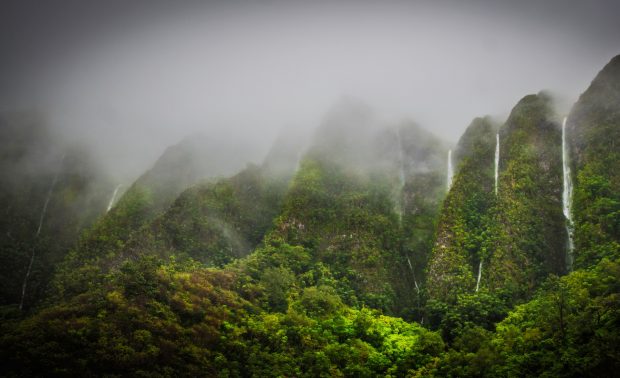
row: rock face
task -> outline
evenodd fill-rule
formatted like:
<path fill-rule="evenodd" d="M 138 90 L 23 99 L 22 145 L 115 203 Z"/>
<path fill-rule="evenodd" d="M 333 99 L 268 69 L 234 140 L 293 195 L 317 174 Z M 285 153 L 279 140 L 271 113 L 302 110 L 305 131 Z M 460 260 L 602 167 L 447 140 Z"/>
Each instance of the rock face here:
<path fill-rule="evenodd" d="M 561 134 L 559 122 L 552 109 L 550 98 L 543 93 L 524 97 L 513 110 L 505 125 L 500 130 L 500 143 L 499 186 L 492 230 L 495 247 L 490 258 L 488 284 L 491 290 L 503 292 L 509 297 L 517 299 L 527 298 L 549 273 L 559 274 L 565 272 L 565 242 L 567 238 L 562 210 L 562 181 Z"/>
<path fill-rule="evenodd" d="M 502 292 L 506 297 L 516 300 L 527 297 L 538 284 L 550 273 L 560 273 L 564 271 L 565 241 L 561 200 L 562 185 L 561 138 L 559 126 L 551 109 L 550 99 L 544 94 L 526 96 L 516 105 L 507 121 L 499 130 L 500 149 L 498 193 L 494 194 L 494 178 L 495 130 L 485 118 L 475 120 L 460 141 L 457 152 L 458 172 L 439 219 L 437 238 L 429 267 L 428 289 L 431 298 L 454 302 L 459 293 L 474 291 L 478 285 L 490 290 Z M 486 268 L 478 281 L 481 260 Z"/>
<path fill-rule="evenodd" d="M 595 78 L 588 89 L 583 93 L 573 108 L 567 120 L 567 136 L 571 146 L 570 154 L 574 177 L 573 212 L 575 247 L 575 268 L 586 268 L 599 262 L 603 257 L 616 258 L 620 256 L 620 56 L 615 56 Z"/>
<path fill-rule="evenodd" d="M 495 203 L 493 188 L 494 179 L 493 174 L 496 127 L 489 118 L 477 118 L 470 125 L 459 141 L 455 155 L 455 163 L 457 171 L 452 188 L 445 201 L 439 218 L 436 243 L 433 249 L 429 266 L 427 283 L 431 297 L 447 299 L 453 297 L 460 292 L 473 291 L 480 261 L 489 258 L 490 248 L 489 232 L 491 208 Z"/>

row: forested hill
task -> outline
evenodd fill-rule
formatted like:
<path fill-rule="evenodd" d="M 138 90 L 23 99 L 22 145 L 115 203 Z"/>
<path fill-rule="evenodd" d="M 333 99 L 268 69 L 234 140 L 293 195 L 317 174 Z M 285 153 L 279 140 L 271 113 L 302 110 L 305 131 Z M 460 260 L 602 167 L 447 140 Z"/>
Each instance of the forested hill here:
<path fill-rule="evenodd" d="M 345 97 L 328 111 L 309 143 L 282 136 L 262 164 L 244 166 L 228 148 L 208 139 L 193 137 L 168 150 L 150 170 L 123 191 L 99 171 L 84 151 L 43 145 L 47 132 L 38 119 L 15 114 L 3 116 L 1 169 L 8 180 L 2 181 L 2 270 L 0 359 L 2 376 L 157 376 L 286 377 L 299 376 L 372 377 L 483 376 L 492 377 L 619 376 L 620 356 L 620 57 L 614 58 L 599 74 L 567 115 L 558 114 L 551 95 L 543 92 L 521 98 L 504 122 L 485 117 L 474 119 L 454 148 L 411 120 L 385 125 L 359 100 Z M 44 169 L 32 170 L 43 159 L 52 162 Z"/>

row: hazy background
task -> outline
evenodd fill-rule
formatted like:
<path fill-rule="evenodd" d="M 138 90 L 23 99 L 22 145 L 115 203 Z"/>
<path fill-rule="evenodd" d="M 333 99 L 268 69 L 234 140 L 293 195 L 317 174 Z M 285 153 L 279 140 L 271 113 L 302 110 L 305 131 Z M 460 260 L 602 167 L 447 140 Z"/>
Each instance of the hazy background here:
<path fill-rule="evenodd" d="M 365 100 L 386 123 L 409 117 L 450 142 L 456 142 L 473 117 L 488 114 L 503 118 L 521 97 L 545 88 L 557 94 L 566 107 L 574 101 L 608 60 L 620 52 L 620 2 L 611 0 L 567 1 L 484 1 L 223 1 L 219 2 L 144 0 L 69 1 L 2 0 L 0 4 L 0 110 L 41 109 L 48 111 L 55 127 L 67 140 L 84 142 L 118 177 L 133 177 L 149 167 L 162 151 L 188 134 L 201 130 L 221 138 L 238 138 L 240 147 L 249 140 L 257 147 L 247 155 L 258 162 L 281 129 L 305 131 L 316 126 L 330 106 L 345 94 Z"/>

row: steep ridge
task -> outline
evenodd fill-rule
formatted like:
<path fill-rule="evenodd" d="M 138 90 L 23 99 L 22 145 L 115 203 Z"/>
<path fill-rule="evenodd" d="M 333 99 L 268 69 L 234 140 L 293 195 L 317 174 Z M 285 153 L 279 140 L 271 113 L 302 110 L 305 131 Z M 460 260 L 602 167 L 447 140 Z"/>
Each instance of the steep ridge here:
<path fill-rule="evenodd" d="M 600 72 L 572 109 L 567 120 L 567 139 L 569 140 L 571 165 L 574 173 L 573 211 L 575 247 L 575 257 L 574 268 L 585 268 L 595 265 L 604 257 L 614 259 L 620 257 L 620 99 L 620 56 L 616 56 Z"/>
<path fill-rule="evenodd" d="M 495 246 L 488 265 L 489 269 L 488 284 L 490 290 L 500 292 L 514 299 L 527 298 L 549 273 L 562 274 L 565 270 L 565 242 L 567 238 L 562 211 L 562 171 L 560 127 L 551 107 L 551 99 L 544 93 L 524 97 L 513 110 L 505 124 L 500 130 L 500 177 L 494 223 L 491 231 Z"/>
<path fill-rule="evenodd" d="M 180 195 L 166 212 L 132 238 L 123 252 L 123 257 L 144 253 L 162 256 L 174 255 L 180 258 L 190 257 L 209 266 L 222 266 L 234 259 L 246 256 L 261 242 L 267 230 L 271 228 L 274 219 L 279 212 L 288 181 L 268 176 L 261 167 L 251 166 L 234 176 L 211 184 L 198 185 L 187 190 Z"/>
<path fill-rule="evenodd" d="M 488 118 L 474 120 L 459 142 L 457 150 L 457 172 L 451 189 L 440 213 L 437 236 L 428 267 L 426 314 L 432 327 L 440 328 L 447 341 L 455 338 L 465 324 L 478 325 L 490 330 L 505 316 L 512 305 L 528 300 L 550 274 L 564 274 L 566 265 L 566 232 L 562 210 L 562 180 L 561 135 L 559 126 L 551 108 L 551 100 L 545 93 L 524 97 L 514 108 L 505 124 L 498 131 Z"/>
<path fill-rule="evenodd" d="M 434 227 L 433 217 L 445 192 L 446 163 L 445 158 L 447 150 L 438 139 L 414 124 L 406 122 L 394 128 L 383 128 L 373 123 L 370 111 L 361 103 L 346 99 L 329 112 L 316 135 L 314 144 L 305 156 L 285 198 L 283 211 L 276 221 L 276 228 L 267 237 L 267 242 L 275 241 L 301 247 L 308 251 L 314 264 L 320 264 L 330 271 L 339 294 L 347 304 L 362 304 L 411 317 L 420 309 L 418 280 L 421 279 Z"/>
<path fill-rule="evenodd" d="M 210 266 L 222 266 L 234 259 L 245 256 L 257 246 L 273 223 L 273 219 L 280 211 L 282 199 L 296 164 L 284 164 L 280 161 L 295 161 L 295 154 L 283 147 L 279 141 L 274 146 L 261 167 L 251 165 L 232 177 L 209 181 L 191 186 L 192 180 L 196 180 L 210 170 L 208 166 L 216 163 L 202 164 L 196 160 L 192 163 L 200 168 L 186 170 L 176 183 L 172 174 L 163 180 L 156 180 L 162 174 L 153 172 L 166 171 L 159 164 L 140 179 L 125 193 L 118 205 L 95 224 L 93 228 L 84 234 L 79 244 L 69 255 L 60 268 L 55 280 L 55 295 L 66 298 L 82 292 L 94 283 L 100 283 L 106 272 L 117 268 L 127 261 L 145 255 L 165 258 L 173 256 L 182 260 L 190 258 Z M 159 161 L 165 161 L 164 166 L 183 164 L 196 158 L 190 149 L 181 154 L 175 152 L 173 158 L 165 154 Z M 168 205 L 169 194 L 178 191 L 184 185 L 191 185 Z M 182 146 L 176 146 L 173 150 L 183 150 Z M 281 149 L 276 154 L 273 149 Z M 178 161 L 177 156 L 185 157 Z M 149 187 L 144 182 L 151 182 Z"/>
<path fill-rule="evenodd" d="M 488 237 L 490 224 L 491 208 L 495 204 L 493 171 L 494 143 L 496 127 L 489 118 L 476 118 L 469 126 L 458 143 L 455 156 L 457 171 L 452 188 L 444 202 L 438 222 L 437 236 L 428 270 L 427 286 L 430 298 L 440 299 L 450 302 L 455 300 L 458 293 L 473 292 L 480 262 L 489 258 L 492 246 Z"/>
<path fill-rule="evenodd" d="M 224 142 L 201 135 L 193 135 L 166 150 L 160 158 L 155 162 L 154 166 L 131 185 L 113 207 L 87 231 L 81 237 L 77 246 L 70 254 L 62 270 L 70 272 L 87 261 L 93 261 L 98 259 L 109 260 L 125 249 L 133 234 L 149 224 L 164 212 L 183 191 L 203 180 L 213 180 L 221 175 L 231 174 L 242 168 L 246 162 L 241 154 L 235 153 L 229 142 Z"/>

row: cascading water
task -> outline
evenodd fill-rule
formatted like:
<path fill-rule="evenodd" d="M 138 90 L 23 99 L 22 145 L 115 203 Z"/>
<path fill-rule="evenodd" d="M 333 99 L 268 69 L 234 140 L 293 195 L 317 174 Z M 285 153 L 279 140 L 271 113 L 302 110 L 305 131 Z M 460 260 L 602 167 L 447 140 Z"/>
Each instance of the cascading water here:
<path fill-rule="evenodd" d="M 40 215 L 39 220 L 38 226 L 35 234 L 34 239 L 38 238 L 42 229 L 43 222 L 45 218 L 47 212 L 48 206 L 50 201 L 60 173 L 61 169 L 59 169 L 56 173 L 52 181 L 45 199 L 43 207 Z M 22 290 L 19 308 L 20 312 L 23 308 L 24 300 L 26 295 L 27 285 L 32 269 L 33 264 L 36 256 L 36 249 L 33 247 L 32 253 L 29 262 L 22 286 Z M 61 167 L 64 160 L 64 154 L 61 159 Z"/>
<path fill-rule="evenodd" d="M 57 172 L 53 179 L 48 191 L 40 216 L 37 230 L 34 237 L 38 237 L 40 234 L 45 216 L 47 212 L 47 210 L 53 191 L 54 188 L 58 179 L 59 172 Z"/>
<path fill-rule="evenodd" d="M 120 185 L 117 185 L 113 192 L 112 196 L 108 204 L 106 212 L 108 212 L 111 210 L 115 203 L 116 198 L 119 190 L 121 188 L 122 184 L 118 184 Z"/>
<path fill-rule="evenodd" d="M 453 176 L 452 157 L 452 150 L 449 150 L 448 153 L 448 163 L 447 182 L 447 190 L 449 191 L 451 187 L 452 183 Z"/>
<path fill-rule="evenodd" d="M 500 152 L 499 137 L 499 133 L 497 133 L 496 136 L 496 145 L 495 154 L 494 175 L 494 188 L 495 194 L 497 197 L 498 191 L 498 182 L 499 162 Z"/>
<path fill-rule="evenodd" d="M 399 218 L 402 223 L 402 217 L 404 210 L 404 198 L 405 176 L 405 161 L 402 142 L 400 132 L 400 130 L 397 130 L 398 151 L 399 167 L 399 184 L 400 188 L 399 189 L 400 195 L 398 207 L 399 205 Z"/>
<path fill-rule="evenodd" d="M 569 162 L 568 150 L 566 140 L 566 127 L 567 117 L 564 117 L 562 124 L 562 154 L 563 176 L 563 190 L 562 197 L 563 213 L 566 219 L 566 228 L 568 236 L 567 261 L 567 267 L 569 271 L 572 270 L 574 244 L 572 230 L 573 225 L 572 222 L 571 206 L 572 194 L 572 184 L 570 167 Z"/>
<path fill-rule="evenodd" d="M 296 158 L 296 162 L 295 167 L 294 174 L 298 173 L 300 169 L 302 158 L 302 151 L 300 150 L 297 155 Z"/>
<path fill-rule="evenodd" d="M 478 275 L 477 278 L 476 287 L 475 291 L 478 292 L 481 278 L 482 272 L 483 263 L 482 258 L 479 263 Z"/>
<path fill-rule="evenodd" d="M 410 260 L 409 256 L 407 256 L 407 261 L 413 277 L 415 287 L 418 294 L 420 293 L 420 289 L 418 285 L 417 281 L 415 277 L 414 268 L 413 270 L 412 264 Z"/>
<path fill-rule="evenodd" d="M 397 131 L 398 141 L 399 149 L 398 147 L 399 157 L 399 177 L 401 189 L 404 188 L 405 182 L 405 167 L 404 169 L 405 163 L 402 141 L 401 138 L 400 131 L 401 130 Z"/>
<path fill-rule="evenodd" d="M 403 146 L 400 131 L 399 129 L 397 132 L 398 145 L 399 161 L 399 182 L 400 186 L 399 221 L 402 229 L 402 218 L 404 211 L 404 201 L 405 173 L 405 155 L 403 150 Z M 420 295 L 420 289 L 415 276 L 415 272 L 412 265 L 411 261 L 408 255 L 406 257 L 409 268 L 411 272 L 417 294 Z"/>
<path fill-rule="evenodd" d="M 498 184 L 499 168 L 500 148 L 499 137 L 499 133 L 496 133 L 496 144 L 494 160 L 494 192 L 497 197 L 498 194 Z M 481 278 L 482 274 L 483 263 L 483 259 L 481 258 L 479 263 L 478 272 L 475 291 L 478 292 L 480 285 Z"/>

